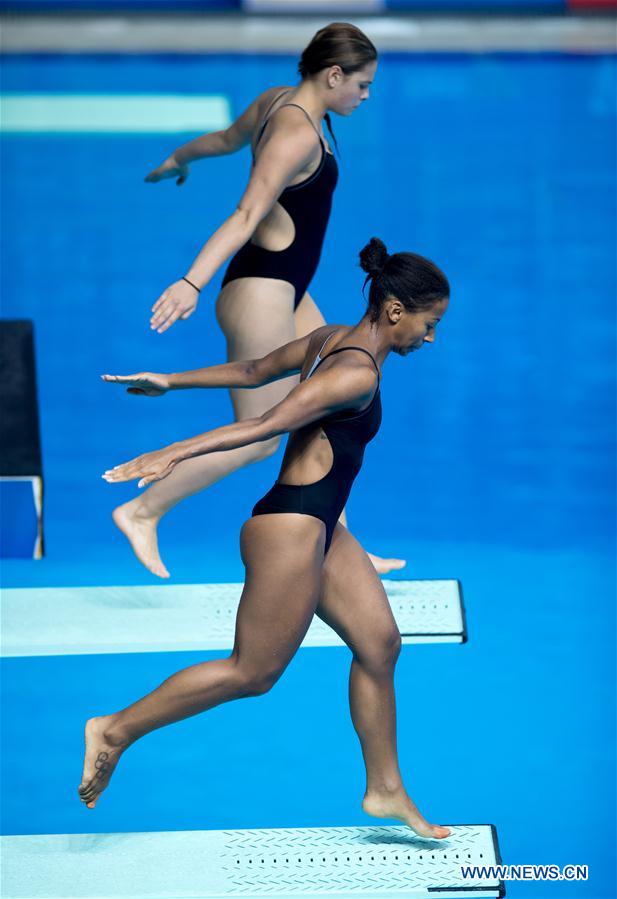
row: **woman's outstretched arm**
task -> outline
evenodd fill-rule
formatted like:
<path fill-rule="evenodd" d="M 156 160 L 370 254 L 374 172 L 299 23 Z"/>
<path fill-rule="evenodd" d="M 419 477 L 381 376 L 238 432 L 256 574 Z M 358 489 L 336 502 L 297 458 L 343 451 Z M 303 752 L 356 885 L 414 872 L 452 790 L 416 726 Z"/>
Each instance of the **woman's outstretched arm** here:
<path fill-rule="evenodd" d="M 130 394 L 150 396 L 160 396 L 171 390 L 199 388 L 255 388 L 290 376 L 300 372 L 309 349 L 310 341 L 317 332 L 325 333 L 332 329 L 327 326 L 322 327 L 275 350 L 260 359 L 225 363 L 194 370 L 169 374 L 142 372 L 130 375 L 101 375 L 104 382 L 122 384 Z"/>
<path fill-rule="evenodd" d="M 148 183 L 157 183 L 162 180 L 176 178 L 179 186 L 188 179 L 190 164 L 201 159 L 226 155 L 236 152 L 249 143 L 257 125 L 259 110 L 263 96 L 262 94 L 226 129 L 204 134 L 180 146 L 159 166 L 147 175 L 144 180 Z"/>
<path fill-rule="evenodd" d="M 199 290 L 206 285 L 226 260 L 249 240 L 258 225 L 270 211 L 282 192 L 296 176 L 306 169 L 319 145 L 317 134 L 298 109 L 291 107 L 277 111 L 277 127 L 273 132 L 264 136 L 247 188 L 236 209 L 205 243 L 186 275 L 187 280 L 182 279 L 169 286 L 161 295 L 152 308 L 151 327 L 161 334 L 178 320 L 188 318 L 196 308 Z"/>
<path fill-rule="evenodd" d="M 179 461 L 209 453 L 225 451 L 267 440 L 298 429 L 342 409 L 359 407 L 369 400 L 375 389 L 376 375 L 373 368 L 362 362 L 353 361 L 335 367 L 299 384 L 279 403 L 260 417 L 240 421 L 173 444 L 160 450 L 145 454 L 105 472 L 102 477 L 111 483 L 140 479 L 138 486 L 142 487 L 168 476 Z"/>

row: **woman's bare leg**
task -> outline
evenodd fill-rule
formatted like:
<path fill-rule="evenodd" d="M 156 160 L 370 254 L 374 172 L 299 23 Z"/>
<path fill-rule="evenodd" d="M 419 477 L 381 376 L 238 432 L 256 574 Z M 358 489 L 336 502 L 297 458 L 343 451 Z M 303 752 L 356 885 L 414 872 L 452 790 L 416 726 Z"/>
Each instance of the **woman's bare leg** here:
<path fill-rule="evenodd" d="M 152 485 L 129 502 L 117 507 L 113 513 L 114 522 L 128 539 L 138 559 L 154 574 L 166 578 L 169 574 L 158 553 L 157 526 L 162 516 L 182 500 L 200 491 L 242 467 L 273 455 L 280 442 L 276 439 L 235 450 L 190 459 L 178 464 L 167 478 Z M 217 302 L 217 317 L 227 340 L 228 360 L 233 361 L 260 357 L 296 338 L 293 313 L 293 289 L 291 285 L 274 279 L 244 278 L 230 283 L 223 288 Z M 259 416 L 284 398 L 298 380 L 295 376 L 254 390 L 230 390 L 236 420 Z"/>
<path fill-rule="evenodd" d="M 312 298 L 307 291 L 304 295 L 295 312 L 296 336 L 301 337 L 326 324 L 324 317 Z M 386 574 L 392 571 L 402 569 L 406 564 L 406 560 L 395 558 L 385 558 L 369 553 L 369 557 L 378 574 Z M 344 509 L 339 520 L 343 526 L 347 527 L 346 511 Z"/>
<path fill-rule="evenodd" d="M 382 584 L 362 547 L 340 523 L 336 529 L 330 549 L 326 557 L 317 614 L 333 628 L 349 646 L 353 654 L 349 684 L 350 707 L 353 723 L 360 740 L 366 769 L 367 780 L 363 808 L 371 816 L 400 819 L 421 836 L 439 839 L 449 836 L 448 828 L 428 824 L 404 789 L 398 762 L 396 731 L 396 709 L 393 677 L 395 665 L 400 651 L 400 635 Z"/>
<path fill-rule="evenodd" d="M 155 729 L 181 720 L 233 699 L 265 693 L 278 679 L 297 650 L 310 624 L 318 598 L 323 559 L 324 527 L 319 520 L 303 515 L 286 513 L 258 516 L 247 521 L 241 531 L 241 552 L 246 571 L 246 578 L 237 616 L 234 649 L 229 657 L 192 665 L 172 675 L 151 693 L 116 714 L 88 719 L 85 730 L 86 751 L 81 785 L 78 789 L 82 801 L 92 808 L 105 788 L 122 753 L 136 740 Z"/>

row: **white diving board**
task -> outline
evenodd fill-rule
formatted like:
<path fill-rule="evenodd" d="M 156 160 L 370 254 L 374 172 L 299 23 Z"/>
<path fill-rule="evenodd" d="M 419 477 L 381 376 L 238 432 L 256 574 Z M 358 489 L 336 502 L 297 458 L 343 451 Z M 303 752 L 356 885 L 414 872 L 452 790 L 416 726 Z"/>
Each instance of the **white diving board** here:
<path fill-rule="evenodd" d="M 496 831 L 492 825 L 456 825 L 450 837 L 442 841 L 421 839 L 405 826 L 394 826 L 130 833 L 109 833 L 8 836 L 2 838 L 3 874 L 3 899 L 94 899 L 146 899 L 220 899 L 245 896 L 292 897 L 306 895 L 336 896 L 340 899 L 390 897 L 457 899 L 479 899 L 505 896 L 503 882 L 493 878 L 464 879 L 460 866 L 491 866 L 501 863 Z"/>
<path fill-rule="evenodd" d="M 235 618 L 243 585 L 238 583 L 223 584 L 4 589 L 1 596 L 2 636 L 2 657 L 115 653 L 225 650 L 233 648 Z M 385 581 L 384 585 L 404 643 L 463 643 L 468 638 L 460 583 L 456 580 Z M 332 629 L 315 616 L 302 645 L 306 647 L 326 647 L 344 645 Z"/>

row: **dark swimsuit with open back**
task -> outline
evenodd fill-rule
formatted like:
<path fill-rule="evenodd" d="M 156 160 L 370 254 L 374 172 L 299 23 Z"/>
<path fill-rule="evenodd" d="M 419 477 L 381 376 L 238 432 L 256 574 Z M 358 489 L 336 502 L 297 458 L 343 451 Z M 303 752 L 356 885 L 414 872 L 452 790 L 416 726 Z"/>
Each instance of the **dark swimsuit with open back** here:
<path fill-rule="evenodd" d="M 322 154 L 320 164 L 316 171 L 302 182 L 285 188 L 277 200 L 286 211 L 292 220 L 295 231 L 294 239 L 288 247 L 279 251 L 267 250 L 249 240 L 232 258 L 227 268 L 222 285 L 243 277 L 255 277 L 270 278 L 286 281 L 294 287 L 294 309 L 298 306 L 312 279 L 318 265 L 332 204 L 332 196 L 338 180 L 338 167 L 333 154 L 327 151 L 326 146 L 316 125 L 303 107 L 293 103 L 283 103 L 270 115 L 272 109 L 280 98 L 290 91 L 285 91 L 277 96 L 267 110 L 255 144 L 256 148 L 270 119 L 279 109 L 289 106 L 295 106 L 303 111 L 318 135 L 321 144 Z"/>
<path fill-rule="evenodd" d="M 278 480 L 272 488 L 254 507 L 252 516 L 275 513 L 299 513 L 316 517 L 325 524 L 326 534 L 324 554 L 328 551 L 337 522 L 345 506 L 353 483 L 361 467 L 366 446 L 379 430 L 382 414 L 378 367 L 373 355 L 361 347 L 347 346 L 336 348 L 322 358 L 321 353 L 326 341 L 336 332 L 331 332 L 322 346 L 307 376 L 307 380 L 323 361 L 338 353 L 351 350 L 365 353 L 372 361 L 378 374 L 378 383 L 371 401 L 367 407 L 360 411 L 351 409 L 331 414 L 312 424 L 311 427 L 320 427 L 326 435 L 333 453 L 332 467 L 324 477 L 313 483 L 302 485 L 285 484 Z"/>

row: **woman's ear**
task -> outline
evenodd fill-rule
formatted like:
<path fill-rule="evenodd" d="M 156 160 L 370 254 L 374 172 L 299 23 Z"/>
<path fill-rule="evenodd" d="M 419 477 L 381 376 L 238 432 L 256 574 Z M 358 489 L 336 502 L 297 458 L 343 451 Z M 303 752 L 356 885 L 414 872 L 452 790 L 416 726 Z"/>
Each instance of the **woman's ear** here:
<path fill-rule="evenodd" d="M 343 71 L 339 65 L 333 65 L 328 69 L 327 78 L 327 82 L 329 87 L 334 88 L 338 86 L 341 82 L 343 77 Z"/>
<path fill-rule="evenodd" d="M 396 324 L 400 319 L 404 311 L 404 308 L 400 300 L 394 297 L 389 297 L 385 303 L 385 308 L 388 319 L 392 324 Z"/>

